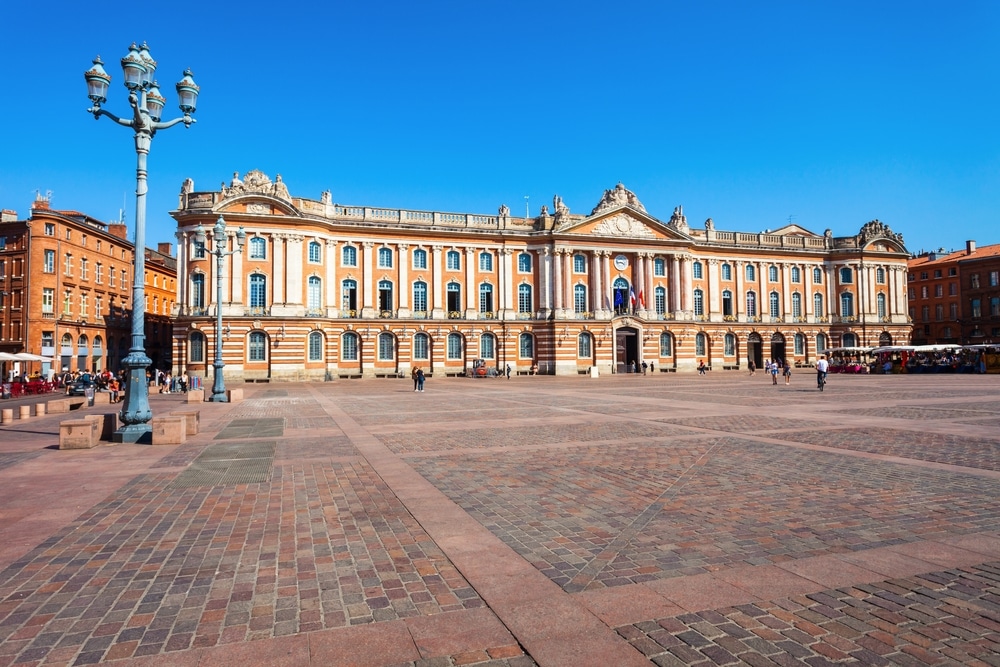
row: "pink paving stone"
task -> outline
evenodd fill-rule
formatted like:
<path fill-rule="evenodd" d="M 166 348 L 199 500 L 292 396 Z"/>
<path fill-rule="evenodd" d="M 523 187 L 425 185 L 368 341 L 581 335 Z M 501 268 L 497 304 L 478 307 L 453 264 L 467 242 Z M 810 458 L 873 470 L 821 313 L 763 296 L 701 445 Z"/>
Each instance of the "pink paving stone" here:
<path fill-rule="evenodd" d="M 492 647 L 510 644 L 515 641 L 511 634 L 490 610 L 483 608 L 410 618 L 404 621 L 422 657 L 426 659 L 447 656 L 474 650 L 484 650 Z"/>
<path fill-rule="evenodd" d="M 922 541 L 918 542 L 891 546 L 888 550 L 913 558 L 932 563 L 936 566 L 948 568 L 978 564 L 984 562 L 983 554 L 977 552 L 935 541 Z"/>
<path fill-rule="evenodd" d="M 886 579 L 903 577 L 935 570 L 940 568 L 931 562 L 908 556 L 886 549 L 874 549 L 841 554 L 842 559 L 866 569 L 881 573 Z"/>
<path fill-rule="evenodd" d="M 608 626 L 614 628 L 651 619 L 665 618 L 683 613 L 683 609 L 652 590 L 648 587 L 640 584 L 635 584 L 581 592 L 574 596 Z"/>
<path fill-rule="evenodd" d="M 837 588 L 857 583 L 867 583 L 882 581 L 885 577 L 881 574 L 845 560 L 837 555 L 826 555 L 816 557 L 791 560 L 782 563 L 776 566 L 796 575 L 817 583 L 820 588 Z"/>
<path fill-rule="evenodd" d="M 689 611 L 700 611 L 744 604 L 756 601 L 757 597 L 745 589 L 739 588 L 711 574 L 702 574 L 647 582 L 642 584 L 683 609 Z"/>
<path fill-rule="evenodd" d="M 954 547 L 965 549 L 986 555 L 995 559 L 1000 552 L 1000 535 L 989 533 L 980 533 L 976 534 L 951 536 L 947 538 L 947 543 Z"/>
<path fill-rule="evenodd" d="M 303 636 L 308 637 L 309 647 L 309 657 L 311 664 L 319 666 L 334 665 L 341 667 L 381 667 L 420 660 L 420 655 L 404 622 L 400 621 L 392 621 L 372 625 L 356 626 L 312 633 Z"/>

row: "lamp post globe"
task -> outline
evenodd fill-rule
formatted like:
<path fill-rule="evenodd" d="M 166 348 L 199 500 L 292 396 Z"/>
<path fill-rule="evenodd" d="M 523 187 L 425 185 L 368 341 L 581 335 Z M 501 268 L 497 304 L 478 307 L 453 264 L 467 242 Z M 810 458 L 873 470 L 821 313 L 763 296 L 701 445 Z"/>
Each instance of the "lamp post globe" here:
<path fill-rule="evenodd" d="M 162 123 L 160 116 L 165 102 L 153 78 L 157 65 L 144 42 L 140 47 L 133 43 L 121 63 L 132 113 L 130 118 L 123 118 L 103 109 L 111 77 L 105 70 L 99 55 L 93 62 L 92 68 L 84 73 L 92 106 L 88 111 L 98 120 L 103 116 L 133 131 L 137 159 L 136 178 L 136 202 L 131 329 L 131 348 L 122 363 L 128 374 L 120 416 L 123 426 L 112 435 L 115 442 L 145 442 L 150 440 L 152 412 L 149 404 L 147 370 L 152 363 L 145 352 L 144 318 L 145 314 L 145 235 L 147 176 L 147 158 L 153 137 L 157 131 L 182 123 L 187 127 L 196 121 L 190 116 L 194 111 L 199 88 L 194 82 L 190 70 L 185 70 L 183 80 L 177 84 L 182 116 Z"/>

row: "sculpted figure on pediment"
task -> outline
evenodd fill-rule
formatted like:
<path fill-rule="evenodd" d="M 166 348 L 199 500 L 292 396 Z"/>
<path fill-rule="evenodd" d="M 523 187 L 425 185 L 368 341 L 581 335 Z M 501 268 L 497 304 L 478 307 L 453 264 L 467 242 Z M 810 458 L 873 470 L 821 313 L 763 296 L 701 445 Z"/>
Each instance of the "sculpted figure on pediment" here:
<path fill-rule="evenodd" d="M 246 194 L 262 194 L 290 200 L 290 196 L 287 188 L 283 182 L 280 174 L 276 176 L 276 180 L 273 184 L 267 175 L 259 170 L 251 170 L 240 180 L 238 172 L 234 172 L 233 178 L 229 187 L 223 184 L 221 189 L 223 197 L 229 197 Z"/>
<path fill-rule="evenodd" d="M 602 221 L 593 229 L 592 234 L 596 235 L 633 237 L 642 238 L 655 238 L 655 236 L 649 228 L 639 221 L 622 213 L 620 213 Z"/>
<path fill-rule="evenodd" d="M 601 200 L 592 211 L 591 215 L 623 206 L 629 206 L 639 211 L 646 212 L 646 210 L 634 193 L 626 188 L 623 184 L 619 182 L 614 189 L 605 190 Z"/>

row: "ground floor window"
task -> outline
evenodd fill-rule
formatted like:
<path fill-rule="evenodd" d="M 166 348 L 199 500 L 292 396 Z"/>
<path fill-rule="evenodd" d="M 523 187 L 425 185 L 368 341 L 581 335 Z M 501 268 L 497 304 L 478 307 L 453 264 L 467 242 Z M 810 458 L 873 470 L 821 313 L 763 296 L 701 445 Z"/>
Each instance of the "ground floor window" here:
<path fill-rule="evenodd" d="M 395 337 L 390 333 L 385 332 L 379 335 L 378 340 L 379 360 L 386 361 L 392 361 L 395 357 Z"/>
<path fill-rule="evenodd" d="M 308 341 L 308 357 L 309 361 L 321 361 L 323 358 L 323 334 L 317 331 L 314 331 L 309 334 Z"/>
<path fill-rule="evenodd" d="M 413 358 L 417 360 L 425 360 L 429 359 L 429 336 L 424 333 L 419 333 L 415 335 L 413 342 Z"/>
<path fill-rule="evenodd" d="M 519 337 L 519 356 L 523 359 L 534 359 L 534 337 L 529 333 L 522 333 Z"/>
<path fill-rule="evenodd" d="M 249 361 L 266 361 L 266 335 L 261 332 L 251 332 L 249 338 Z"/>
<path fill-rule="evenodd" d="M 584 332 L 578 336 L 578 358 L 590 359 L 592 355 L 592 339 L 590 333 Z"/>
<path fill-rule="evenodd" d="M 660 357 L 668 357 L 672 356 L 672 351 L 673 343 L 671 334 L 667 332 L 663 332 L 660 336 Z"/>
<path fill-rule="evenodd" d="M 462 336 L 457 333 L 450 333 L 447 338 L 447 358 L 451 360 L 458 360 L 462 359 Z"/>

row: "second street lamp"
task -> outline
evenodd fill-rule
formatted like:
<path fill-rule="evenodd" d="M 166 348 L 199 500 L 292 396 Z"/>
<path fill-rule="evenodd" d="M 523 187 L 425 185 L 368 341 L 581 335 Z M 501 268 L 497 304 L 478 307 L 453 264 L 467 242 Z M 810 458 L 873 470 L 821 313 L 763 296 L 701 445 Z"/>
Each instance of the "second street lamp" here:
<path fill-rule="evenodd" d="M 88 111 L 97 119 L 104 115 L 119 125 L 133 129 L 137 159 L 136 207 L 134 249 L 134 271 L 132 297 L 131 348 L 122 363 L 129 373 L 120 417 L 124 426 L 113 434 L 114 442 L 135 442 L 148 440 L 151 434 L 152 413 L 148 398 L 147 368 L 152 364 L 145 351 L 144 319 L 145 309 L 145 223 L 147 184 L 147 157 L 155 131 L 183 123 L 187 128 L 196 121 L 191 117 L 195 110 L 199 87 L 194 83 L 190 69 L 185 71 L 182 79 L 176 85 L 182 117 L 165 122 L 159 121 L 165 101 L 153 77 L 157 65 L 144 42 L 140 48 L 134 42 L 121 62 L 130 105 L 132 109 L 132 119 L 122 118 L 101 108 L 106 99 L 111 76 L 105 71 L 99 55 L 93 62 L 93 67 L 84 74 L 93 106 Z"/>
<path fill-rule="evenodd" d="M 228 240 L 224 218 L 220 215 L 212 230 L 213 249 L 208 252 L 216 257 L 216 272 L 215 277 L 216 295 L 215 359 L 213 364 L 214 373 L 212 393 L 208 401 L 215 402 L 229 402 L 224 382 L 223 371 L 224 365 L 222 347 L 222 282 L 224 258 L 231 255 L 242 252 L 246 239 L 246 235 L 243 226 L 239 227 L 236 232 L 236 246 L 231 250 L 227 250 Z M 206 237 L 204 227 L 200 224 L 195 232 L 195 241 L 205 247 Z"/>

